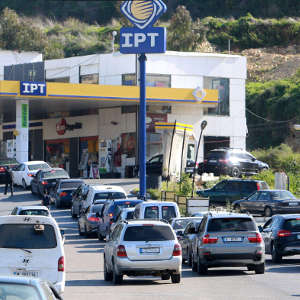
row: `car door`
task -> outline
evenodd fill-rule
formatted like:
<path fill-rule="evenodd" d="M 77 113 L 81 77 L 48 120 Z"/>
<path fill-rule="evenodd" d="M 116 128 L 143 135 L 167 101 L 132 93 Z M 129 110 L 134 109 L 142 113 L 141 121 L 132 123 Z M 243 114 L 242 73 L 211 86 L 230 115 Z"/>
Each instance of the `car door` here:
<path fill-rule="evenodd" d="M 162 169 L 163 157 L 162 155 L 158 155 L 152 158 L 147 162 L 146 167 L 147 174 L 162 174 Z"/>
<path fill-rule="evenodd" d="M 255 208 L 256 202 L 259 196 L 259 192 L 254 192 L 253 194 L 249 196 L 243 201 L 239 203 L 242 210 L 243 211 L 247 211 L 251 213 L 253 213 L 255 212 Z"/>
<path fill-rule="evenodd" d="M 105 247 L 105 251 L 106 261 L 107 261 L 109 265 L 109 269 L 112 270 L 112 258 L 114 254 L 114 250 L 117 248 L 118 244 L 118 240 L 119 238 L 123 227 L 122 224 L 120 224 L 115 227 L 115 228 L 108 240 Z"/>
<path fill-rule="evenodd" d="M 220 203 L 224 203 L 224 199 L 226 195 L 225 188 L 227 184 L 227 182 L 228 181 L 224 180 L 215 185 L 212 189 L 207 192 L 208 195 L 211 203 L 220 204 Z"/>
<path fill-rule="evenodd" d="M 31 182 L 31 188 L 33 193 L 38 193 L 38 182 L 41 172 L 40 170 L 33 178 L 33 180 Z"/>
<path fill-rule="evenodd" d="M 260 193 L 258 199 L 255 206 L 256 208 L 256 212 L 263 214 L 266 206 L 271 206 L 271 196 L 269 192 L 267 191 L 263 191 L 261 192 Z"/>
<path fill-rule="evenodd" d="M 16 169 L 17 170 L 13 171 L 13 180 L 14 184 L 19 185 L 23 184 L 22 183 L 22 172 L 23 172 L 25 168 L 24 164 L 20 164 Z"/>
<path fill-rule="evenodd" d="M 183 259 L 186 259 L 187 257 L 187 251 L 188 239 L 189 241 L 188 236 L 189 232 L 192 225 L 192 223 L 189 223 L 186 227 L 183 233 L 183 235 L 178 237 L 178 239 L 181 245 L 182 249 L 182 255 Z"/>
<path fill-rule="evenodd" d="M 265 250 L 266 254 L 270 254 L 270 248 L 272 232 L 272 225 L 273 221 L 275 218 L 275 216 L 274 216 L 270 219 L 263 225 L 261 234 L 263 238 L 265 245 Z"/>

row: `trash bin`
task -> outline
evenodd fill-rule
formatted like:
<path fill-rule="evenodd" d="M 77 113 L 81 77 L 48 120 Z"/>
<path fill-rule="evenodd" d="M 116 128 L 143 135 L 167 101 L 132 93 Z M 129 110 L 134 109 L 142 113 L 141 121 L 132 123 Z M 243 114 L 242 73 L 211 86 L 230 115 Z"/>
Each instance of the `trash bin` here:
<path fill-rule="evenodd" d="M 146 178 L 146 189 L 160 189 L 162 184 L 162 176 L 158 174 L 154 174 L 154 173 L 152 174 L 148 174 Z"/>

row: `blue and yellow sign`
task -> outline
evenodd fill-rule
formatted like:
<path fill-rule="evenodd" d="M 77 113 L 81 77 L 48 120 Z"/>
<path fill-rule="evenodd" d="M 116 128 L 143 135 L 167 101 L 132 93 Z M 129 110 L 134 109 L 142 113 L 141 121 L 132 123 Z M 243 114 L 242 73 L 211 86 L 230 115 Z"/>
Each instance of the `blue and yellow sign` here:
<path fill-rule="evenodd" d="M 166 50 L 166 30 L 162 27 L 151 27 L 157 20 L 167 9 L 166 5 L 160 0 L 136 0 L 134 1 L 124 1 L 120 9 L 125 16 L 134 26 L 133 28 L 127 27 L 121 28 L 120 33 L 120 52 L 124 54 L 155 53 L 164 53 Z"/>

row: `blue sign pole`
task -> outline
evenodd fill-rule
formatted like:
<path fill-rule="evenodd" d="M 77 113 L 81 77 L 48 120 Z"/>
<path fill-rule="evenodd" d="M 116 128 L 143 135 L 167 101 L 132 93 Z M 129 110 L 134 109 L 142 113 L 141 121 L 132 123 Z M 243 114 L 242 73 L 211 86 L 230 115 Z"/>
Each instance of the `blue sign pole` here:
<path fill-rule="evenodd" d="M 140 199 L 146 200 L 146 56 L 143 52 L 139 57 L 140 71 L 140 99 L 139 122 L 139 162 L 140 190 Z"/>

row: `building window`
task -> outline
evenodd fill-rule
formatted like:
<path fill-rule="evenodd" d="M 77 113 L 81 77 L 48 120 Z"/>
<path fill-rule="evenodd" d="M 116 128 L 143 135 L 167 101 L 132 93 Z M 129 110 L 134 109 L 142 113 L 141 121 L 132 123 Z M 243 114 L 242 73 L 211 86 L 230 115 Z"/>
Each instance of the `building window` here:
<path fill-rule="evenodd" d="M 54 82 L 69 83 L 70 81 L 70 77 L 62 77 L 60 78 L 53 78 L 45 80 L 48 82 Z"/>
<path fill-rule="evenodd" d="M 217 107 L 215 108 L 208 108 L 204 110 L 204 114 L 209 115 L 221 115 L 228 116 L 229 114 L 229 79 L 225 78 L 208 77 L 204 77 L 204 88 L 207 89 L 217 89 L 219 93 L 219 103 Z"/>
<path fill-rule="evenodd" d="M 170 88 L 171 86 L 171 75 L 153 74 L 147 74 L 146 77 L 146 85 L 150 87 L 165 87 Z M 136 85 L 136 74 L 123 74 L 122 77 L 122 85 L 127 85 L 131 86 Z"/>
<path fill-rule="evenodd" d="M 80 83 L 89 84 L 98 84 L 99 82 L 99 74 L 88 74 L 86 75 L 80 75 Z"/>

